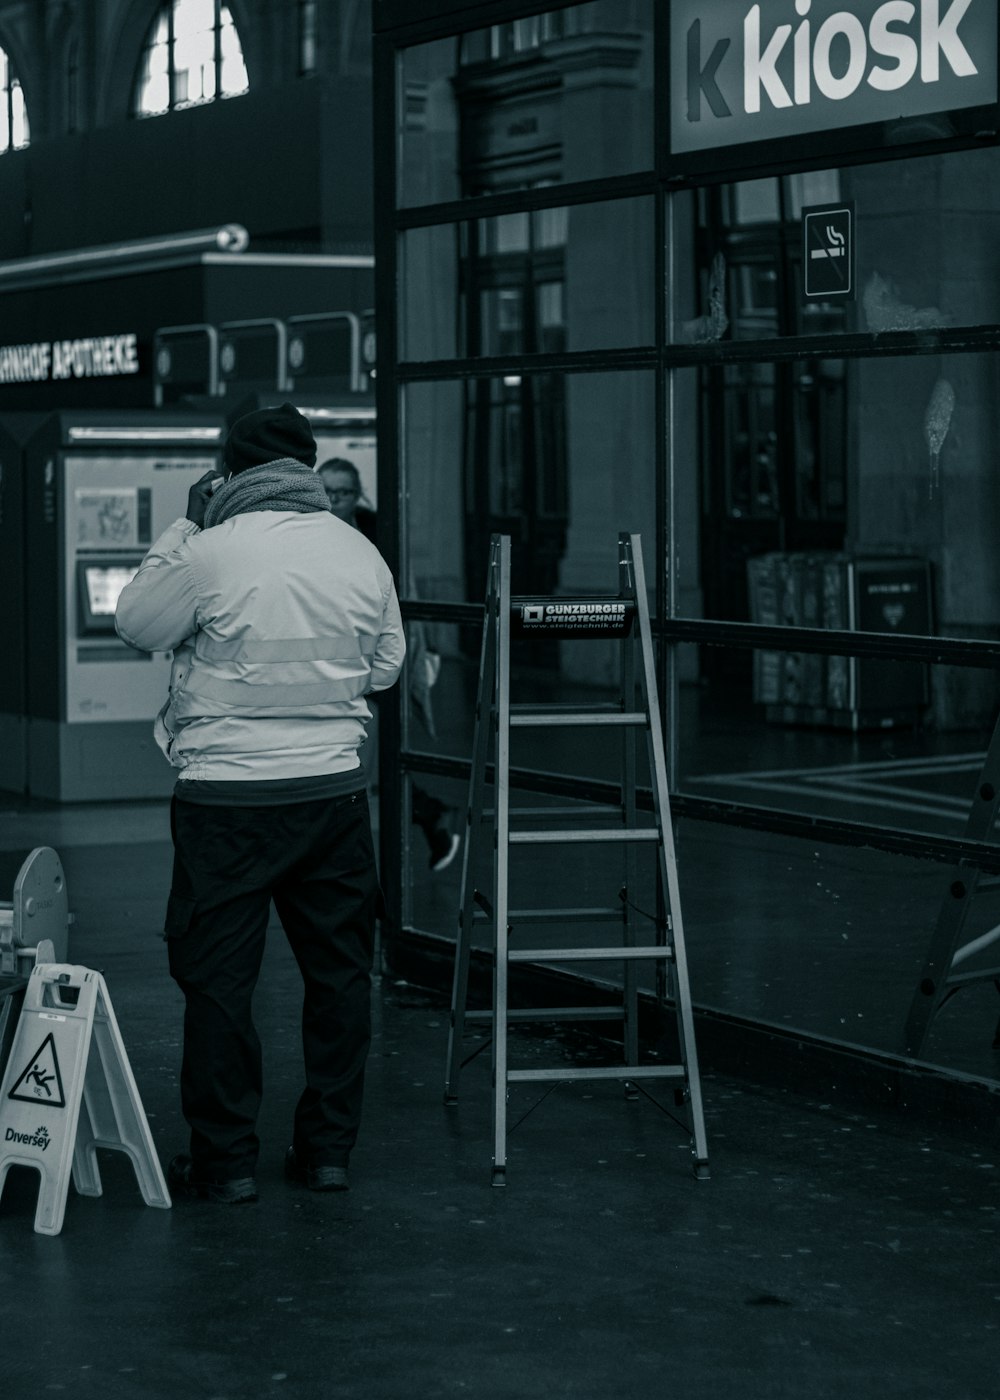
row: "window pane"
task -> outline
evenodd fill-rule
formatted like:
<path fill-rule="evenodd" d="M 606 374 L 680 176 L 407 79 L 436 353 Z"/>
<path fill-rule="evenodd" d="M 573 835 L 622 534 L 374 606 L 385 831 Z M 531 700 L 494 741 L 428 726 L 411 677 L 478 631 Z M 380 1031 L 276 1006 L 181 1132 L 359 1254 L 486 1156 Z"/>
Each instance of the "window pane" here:
<path fill-rule="evenodd" d="M 16 79 L 12 85 L 11 96 L 12 122 L 12 144 L 18 149 L 25 147 L 28 143 L 29 134 L 27 117 L 22 89 L 20 84 Z"/>
<path fill-rule="evenodd" d="M 207 100 L 215 96 L 215 50 L 214 5 L 211 0 L 176 0 L 174 42 L 175 106 Z"/>
<path fill-rule="evenodd" d="M 0 47 L 0 154 L 12 149 L 20 149 L 28 146 L 30 134 L 27 113 L 21 84 L 12 67 L 7 53 Z"/>
<path fill-rule="evenodd" d="M 401 241 L 405 294 L 400 353 L 403 359 L 449 358 L 653 345 L 653 201 L 642 198 L 583 205 L 487 219 L 460 226 L 443 226 L 406 232 Z M 617 254 L 610 260 L 606 251 L 613 246 Z"/>
<path fill-rule="evenodd" d="M 221 32 L 220 36 L 221 58 L 221 71 L 219 89 L 223 97 L 242 94 L 248 90 L 249 83 L 239 38 L 229 8 L 223 5 L 221 12 Z"/>
<path fill-rule="evenodd" d="M 467 382 L 415 383 L 403 390 L 405 509 L 403 526 L 410 574 L 419 597 L 426 601 L 483 601 L 491 534 L 511 536 L 514 592 L 528 595 L 618 593 L 617 535 L 623 529 L 641 533 L 651 601 L 656 551 L 654 479 L 647 466 L 653 457 L 654 389 L 652 373 L 551 374 Z M 528 669 L 535 665 L 543 677 L 559 673 L 579 685 L 606 685 L 614 665 L 614 643 L 569 641 L 551 645 L 525 644 Z M 479 640 L 467 628 L 442 628 L 441 648 L 474 686 Z M 462 755 L 457 733 L 439 736 L 448 753 Z"/>
<path fill-rule="evenodd" d="M 905 623 L 888 620 L 873 630 L 899 630 L 961 638 L 995 638 L 1000 630 L 1000 566 L 994 449 L 999 431 L 996 357 L 992 354 L 845 359 L 811 358 L 783 364 L 755 363 L 676 372 L 674 402 L 679 424 L 675 473 L 702 502 L 696 615 L 729 620 L 792 622 L 791 603 L 754 603 L 755 570 L 771 577 L 775 559 L 805 561 L 818 568 L 873 558 L 915 560 L 930 567 L 929 602 L 922 620 L 908 612 Z M 832 625 L 813 602 L 805 614 L 793 612 L 801 625 Z M 872 627 L 856 618 L 839 625 Z M 792 581 L 785 590 L 791 598 L 800 585 Z"/>
<path fill-rule="evenodd" d="M 993 253 L 1000 233 L 1000 187 L 995 179 L 996 151 L 987 148 L 842 169 L 812 172 L 703 190 L 698 197 L 677 196 L 678 282 L 683 281 L 692 262 L 699 268 L 697 285 L 677 288 L 674 337 L 682 343 L 783 336 L 932 329 L 1000 322 L 1000 267 Z M 854 297 L 804 295 L 805 267 L 810 266 L 811 282 L 828 249 L 812 241 L 804 248 L 803 208 L 853 205 L 855 255 Z"/>
<path fill-rule="evenodd" d="M 142 61 L 142 65 L 136 100 L 136 110 L 139 115 L 151 115 L 168 111 L 170 103 L 168 68 L 169 63 L 168 22 L 165 14 L 157 21 Z"/>
<path fill-rule="evenodd" d="M 652 0 L 597 0 L 593 3 L 420 45 L 403 52 L 400 62 L 400 203 L 413 205 L 561 181 L 573 181 L 647 169 L 652 166 Z"/>

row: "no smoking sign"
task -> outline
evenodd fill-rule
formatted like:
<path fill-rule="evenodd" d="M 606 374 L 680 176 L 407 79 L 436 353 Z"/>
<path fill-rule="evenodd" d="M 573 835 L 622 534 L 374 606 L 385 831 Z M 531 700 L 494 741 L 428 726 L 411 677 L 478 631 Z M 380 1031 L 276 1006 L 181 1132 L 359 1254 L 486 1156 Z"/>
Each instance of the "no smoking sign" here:
<path fill-rule="evenodd" d="M 853 203 L 807 207 L 803 209 L 803 289 L 805 298 L 830 299 L 855 299 L 855 244 Z"/>

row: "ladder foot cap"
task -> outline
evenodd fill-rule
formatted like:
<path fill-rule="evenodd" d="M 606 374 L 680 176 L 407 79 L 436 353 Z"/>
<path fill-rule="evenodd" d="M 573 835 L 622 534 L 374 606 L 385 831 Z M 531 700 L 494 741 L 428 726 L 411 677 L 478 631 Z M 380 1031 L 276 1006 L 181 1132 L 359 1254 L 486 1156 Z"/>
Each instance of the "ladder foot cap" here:
<path fill-rule="evenodd" d="M 458 1103 L 458 1098 L 457 1094 L 451 1093 L 446 1091 L 443 1098 L 443 1102 L 446 1107 L 455 1107 Z"/>
<path fill-rule="evenodd" d="M 491 1185 L 494 1187 L 506 1187 L 506 1169 L 494 1167 L 492 1172 Z"/>
<path fill-rule="evenodd" d="M 694 1177 L 698 1180 L 710 1180 L 710 1170 L 707 1160 L 697 1160 L 693 1166 Z"/>

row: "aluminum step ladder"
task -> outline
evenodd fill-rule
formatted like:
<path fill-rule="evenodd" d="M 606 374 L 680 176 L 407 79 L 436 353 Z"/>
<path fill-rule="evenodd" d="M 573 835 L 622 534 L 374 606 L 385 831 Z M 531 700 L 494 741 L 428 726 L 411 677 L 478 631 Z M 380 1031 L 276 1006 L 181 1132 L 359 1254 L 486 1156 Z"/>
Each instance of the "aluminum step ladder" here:
<path fill-rule="evenodd" d="M 480 1050 L 463 1058 L 465 1027 L 487 1022 L 491 1030 L 493 1102 L 494 1107 L 492 1185 L 506 1185 L 508 1086 L 532 1081 L 621 1080 L 629 1097 L 636 1097 L 639 1080 L 672 1080 L 676 1105 L 687 1109 L 695 1176 L 703 1180 L 709 1176 L 703 1112 L 640 535 L 619 534 L 619 593 L 616 597 L 511 598 L 510 536 L 493 535 L 491 542 L 454 971 L 445 1091 L 445 1104 L 457 1103 L 460 1071 Z M 620 805 L 514 809 L 510 806 L 510 745 L 512 728 L 619 729 L 622 742 Z M 577 708 L 567 705 L 512 705 L 510 699 L 510 648 L 512 633 L 516 639 L 619 639 L 621 658 L 620 703 Z M 593 908 L 511 908 L 511 848 L 565 844 L 613 845 L 624 860 L 624 882 L 615 904 Z M 624 1064 L 595 1067 L 510 1068 L 508 1061 L 508 1027 L 514 1022 L 622 1020 Z M 510 966 L 530 963 L 557 964 L 592 962 L 623 963 L 623 997 L 613 1005 L 511 1009 L 509 1002 Z M 680 1063 L 639 1063 L 638 1006 L 638 963 L 653 961 L 660 1006 L 675 1005 Z M 511 947 L 511 933 L 523 925 L 570 924 L 616 922 L 622 930 L 621 943 L 609 946 Z M 638 942 L 636 913 L 630 892 L 637 885 L 639 847 L 656 847 L 659 904 L 666 914 L 655 919 L 656 941 Z M 466 1009 L 474 928 L 489 927 L 492 956 L 492 1008 L 480 1011 Z M 653 825 L 639 823 L 636 776 L 642 734 L 653 784 Z M 607 826 L 540 828 L 537 821 L 556 817 L 617 822 Z M 491 889 L 475 888 L 478 858 L 485 853 L 492 850 Z M 492 806 L 484 806 L 488 786 L 493 786 Z"/>
<path fill-rule="evenodd" d="M 985 878 L 975 862 L 961 860 L 953 869 L 938 915 L 928 951 L 911 1002 L 904 1031 L 903 1050 L 907 1055 L 922 1058 L 934 1018 L 942 1008 L 961 988 L 990 980 L 1000 994 L 1000 966 L 995 961 L 985 966 L 977 959 L 1000 940 L 1000 924 L 964 943 L 965 927 L 977 895 L 1000 890 L 1000 877 Z M 998 716 L 987 750 L 963 835 L 968 841 L 995 842 L 997 821 L 1000 814 L 1000 720 Z M 998 1020 L 991 1045 L 1000 1050 L 1000 1024 Z"/>

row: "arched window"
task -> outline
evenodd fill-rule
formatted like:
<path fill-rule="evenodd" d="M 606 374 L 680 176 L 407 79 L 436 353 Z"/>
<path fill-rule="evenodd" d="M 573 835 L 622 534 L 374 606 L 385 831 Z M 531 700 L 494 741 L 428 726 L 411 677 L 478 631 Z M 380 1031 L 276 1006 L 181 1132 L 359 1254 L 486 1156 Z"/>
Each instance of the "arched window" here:
<path fill-rule="evenodd" d="M 247 92 L 249 84 L 240 41 L 228 6 L 217 0 L 169 0 L 161 8 L 150 29 L 140 64 L 135 91 L 134 116 L 149 116 Z"/>
<path fill-rule="evenodd" d="M 20 82 L 13 70 L 8 56 L 4 49 L 0 47 L 0 155 L 10 150 L 25 148 L 29 143 L 29 127 L 23 94 Z"/>

